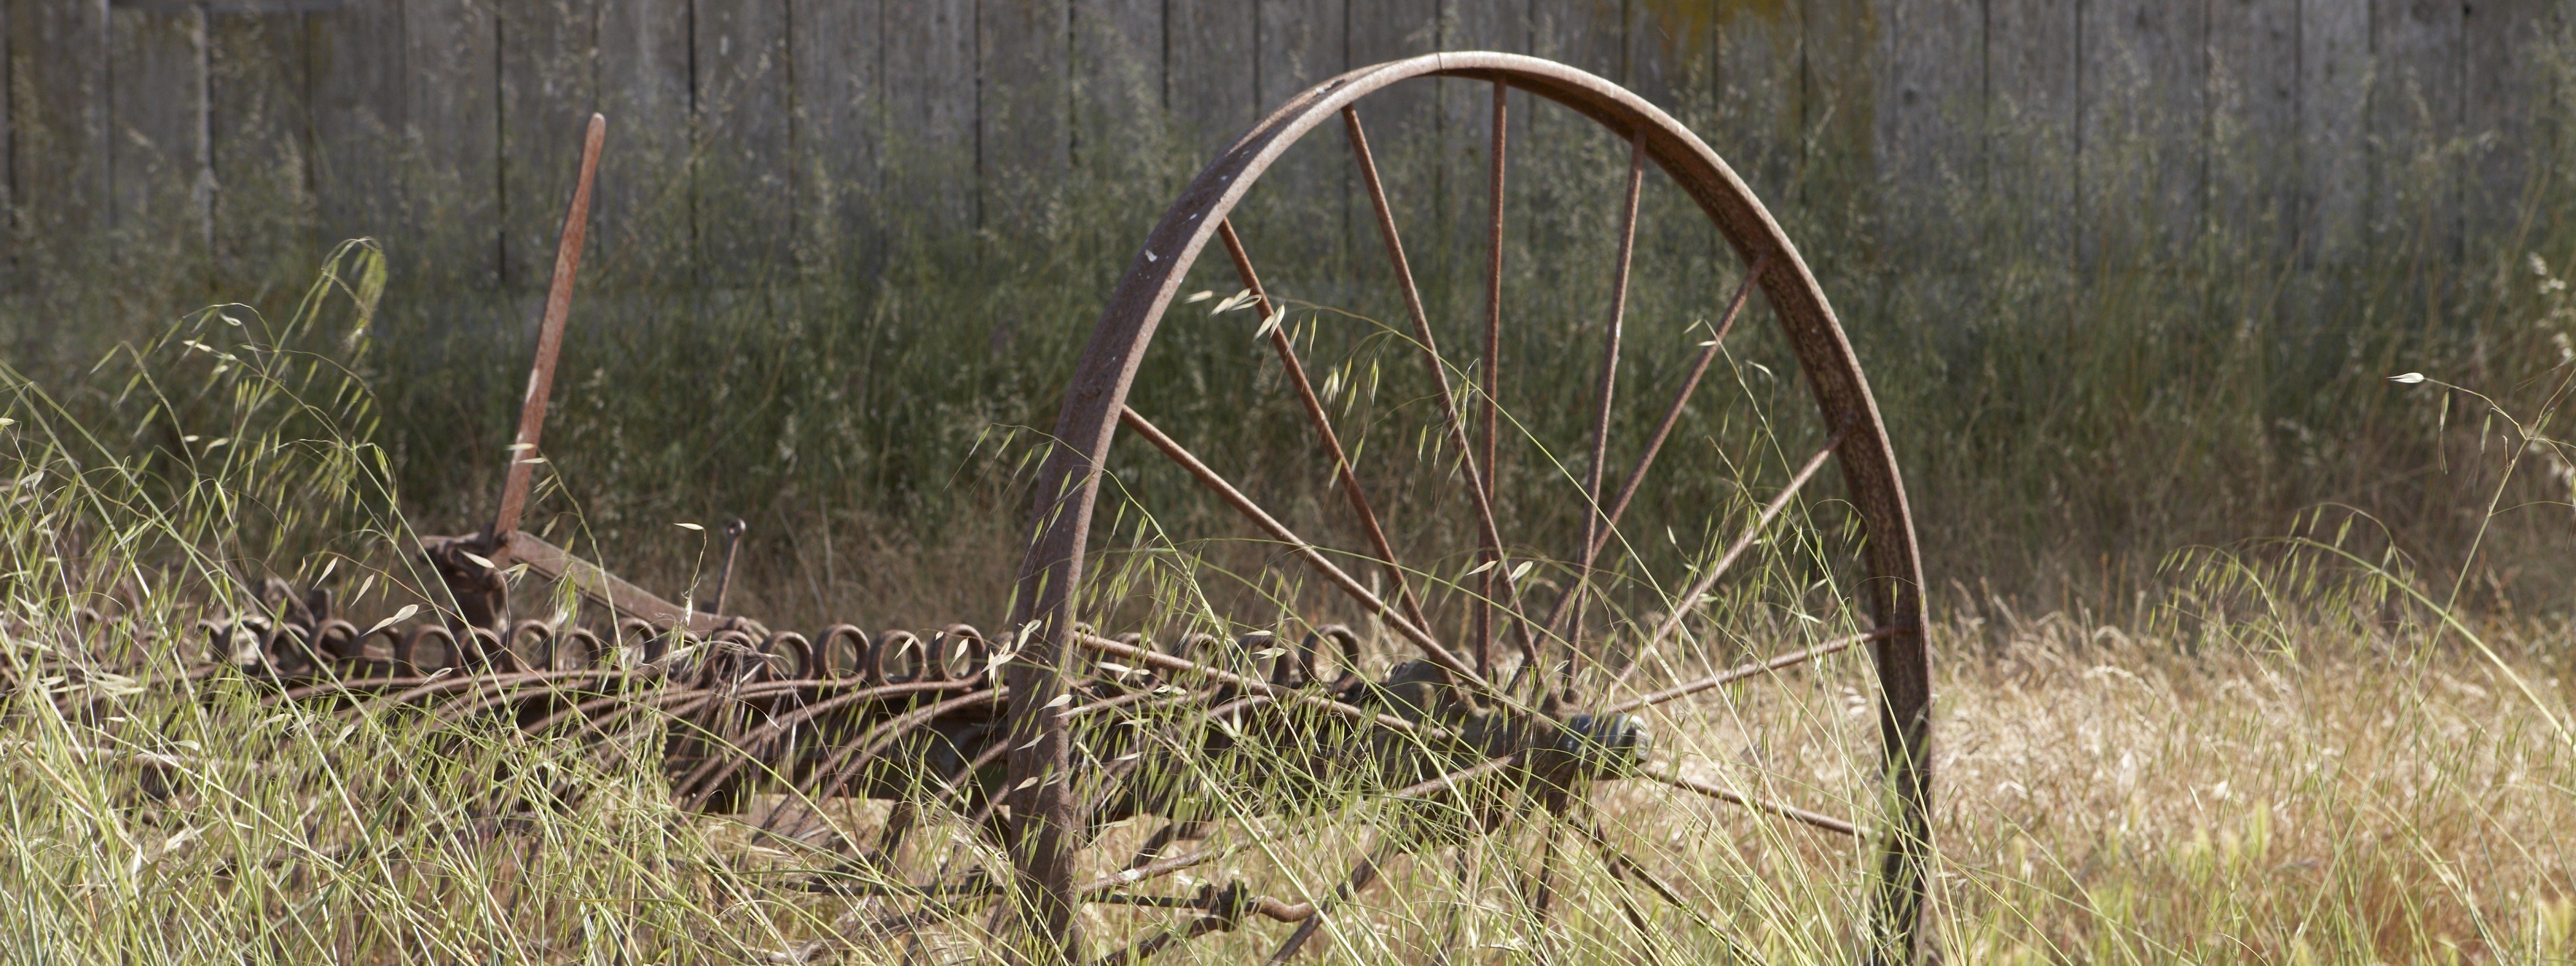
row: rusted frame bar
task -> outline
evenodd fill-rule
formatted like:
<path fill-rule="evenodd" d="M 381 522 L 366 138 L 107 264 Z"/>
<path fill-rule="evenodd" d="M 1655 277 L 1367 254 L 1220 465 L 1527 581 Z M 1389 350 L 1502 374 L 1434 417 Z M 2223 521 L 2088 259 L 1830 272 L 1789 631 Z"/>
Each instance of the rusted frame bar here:
<path fill-rule="evenodd" d="M 686 626 L 692 634 L 703 636 L 724 628 L 728 622 L 723 616 L 674 604 L 524 531 L 511 531 L 505 543 L 509 553 L 533 571 L 549 579 L 570 582 L 581 595 L 622 615 L 665 626 Z M 425 544 L 437 538 L 424 538 Z"/>
<path fill-rule="evenodd" d="M 1649 639 L 1640 652 L 1640 658 L 1649 653 L 1678 628 L 1700 599 L 1786 508 L 1852 433 L 1857 423 L 1846 423 L 1812 456 L 1805 462 L 1779 494 L 1765 506 L 1757 517 L 1708 570 L 1675 600 L 1671 614 Z"/>
<path fill-rule="evenodd" d="M 589 119 L 574 195 L 559 240 L 556 262 L 516 436 L 509 450 L 510 461 L 498 510 L 486 536 L 500 538 L 517 530 L 524 510 L 560 347 L 571 304 L 573 286 L 585 240 L 593 180 L 604 139 L 605 119 L 595 112 Z M 492 559 L 505 565 L 509 546 L 495 546 Z"/>
<path fill-rule="evenodd" d="M 1340 440 L 1295 351 L 1290 335 L 1283 326 L 1272 329 L 1269 341 L 1281 359 L 1301 403 L 1334 465 L 1340 484 L 1393 585 L 1406 617 L 1423 628 L 1431 626 L 1371 505 Z M 1219 235 L 1245 288 L 1253 294 L 1258 310 L 1265 319 L 1277 312 L 1229 220 L 1218 223 Z"/>
<path fill-rule="evenodd" d="M 1506 605 L 1513 616 L 1525 664 L 1534 668 L 1539 660 L 1535 638 L 1520 603 L 1518 588 L 1504 564 L 1503 543 L 1488 492 L 1484 471 L 1478 466 L 1468 426 L 1459 408 L 1398 232 L 1386 194 L 1355 107 L 1345 106 L 1341 110 L 1347 136 L 1373 205 L 1379 230 L 1398 278 L 1417 343 L 1435 381 L 1448 433 L 1464 467 L 1482 542 L 1494 565 L 1485 570 L 1501 574 Z"/>
<path fill-rule="evenodd" d="M 1636 776 L 1756 811 L 1794 820 L 1825 830 L 1858 837 L 1862 832 L 1851 823 L 1776 801 L 1749 797 L 1707 782 L 1675 774 L 1668 774 L 1640 767 L 1633 772 Z"/>
<path fill-rule="evenodd" d="M 1431 636 L 1425 629 L 1390 608 L 1387 603 L 1358 583 L 1353 577 L 1324 557 L 1315 546 L 1299 537 L 1132 408 L 1121 407 L 1120 423 L 1144 438 L 1275 539 L 1287 546 L 1302 560 L 1404 636 L 1444 669 L 1481 683 L 1485 679 Z"/>
<path fill-rule="evenodd" d="M 1627 478 L 1616 500 L 1604 510 L 1596 501 L 1593 511 L 1600 514 L 1600 526 L 1592 532 L 1578 561 L 1578 594 L 1588 589 L 1593 570 L 1650 469 L 1707 372 L 1722 349 L 1723 343 L 1751 296 L 1770 258 L 1768 253 L 1758 257 L 1730 301 L 1724 313 Z M 1560 597 L 1545 625 L 1553 634 L 1563 627 L 1562 621 L 1571 613 L 1576 594 Z"/>
<path fill-rule="evenodd" d="M 1774 658 L 1765 662 L 1743 665 L 1689 682 L 1613 704 L 1602 712 L 1606 714 L 1623 713 L 1662 704 L 1754 676 L 1781 670 L 1864 643 L 1878 641 L 1894 635 L 1897 628 L 1888 627 L 1831 641 Z"/>
<path fill-rule="evenodd" d="M 705 790 L 727 779 L 747 760 L 765 754 L 770 745 L 796 728 L 827 714 L 851 706 L 922 694 L 961 690 L 972 691 L 983 685 L 979 680 L 910 682 L 872 687 L 820 700 L 773 718 L 757 732 L 740 741 L 720 746 L 721 757 L 701 766 L 672 787 L 675 797 L 696 792 L 702 797 L 688 799 L 690 808 L 702 801 Z"/>
<path fill-rule="evenodd" d="M 1326 912 L 1374 883 L 1383 864 L 1395 851 L 1392 846 L 1381 845 L 1353 867 L 1351 872 L 1325 897 L 1290 908 L 1290 912 L 1297 914 L 1296 919 L 1274 916 L 1284 921 L 1299 921 L 1298 927 L 1265 962 L 1270 966 L 1276 966 L 1291 959 L 1321 926 Z"/>
<path fill-rule="evenodd" d="M 840 793 L 860 768 L 888 748 L 905 733 L 951 712 L 962 710 L 978 703 L 999 703 L 1008 699 L 1008 689 L 997 686 L 915 709 L 875 726 L 845 746 L 844 750 L 825 763 L 830 772 L 829 783 L 812 783 L 815 793 L 794 796 L 773 811 L 760 827 L 762 832 L 777 832 L 779 819 L 793 809 L 808 813 L 817 813 L 821 802 Z"/>
<path fill-rule="evenodd" d="M 1597 390 L 1598 398 L 1593 442 L 1584 493 L 1588 508 L 1583 545 L 1585 558 L 1605 529 L 1601 506 L 1625 315 L 1630 289 L 1635 236 L 1640 209 L 1643 176 L 1647 158 L 1643 129 L 1632 132 L 1631 160 L 1625 185 L 1623 212 L 1611 304 L 1606 327 L 1604 352 Z M 1576 577 L 1572 629 L 1567 641 L 1568 658 L 1562 677 L 1569 684 L 1578 671 L 1583 652 L 1576 642 L 1582 638 L 1591 559 L 1583 559 Z M 1548 625 L 1551 633 L 1557 628 L 1552 615 Z"/>

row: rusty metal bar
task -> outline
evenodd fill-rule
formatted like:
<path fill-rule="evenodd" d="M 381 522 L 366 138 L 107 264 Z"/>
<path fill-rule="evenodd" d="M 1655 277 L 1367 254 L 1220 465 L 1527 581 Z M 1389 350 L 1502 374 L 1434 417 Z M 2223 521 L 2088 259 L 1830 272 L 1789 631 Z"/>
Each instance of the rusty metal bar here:
<path fill-rule="evenodd" d="M 1617 703 L 1603 710 L 1603 714 L 1616 714 L 1662 704 L 1760 674 L 1781 670 L 1864 643 L 1880 640 L 1894 635 L 1896 628 L 1888 627 L 1839 639 L 1777 657 L 1765 662 L 1741 665 L 1723 672 Z"/>
<path fill-rule="evenodd" d="M 1265 531 L 1290 548 L 1310 566 L 1404 636 L 1444 669 L 1482 682 L 1473 669 L 1430 636 L 1426 630 L 1391 610 L 1387 604 L 1322 555 L 1315 546 L 1303 540 L 1204 464 L 1196 456 L 1156 428 L 1131 407 L 1121 407 L 1121 424 L 1145 437 L 1155 447 Z"/>
<path fill-rule="evenodd" d="M 1382 846 L 1359 862 L 1331 894 L 1315 902 L 1299 904 L 1285 911 L 1295 915 L 1293 919 L 1285 915 L 1271 915 L 1281 921 L 1299 921 L 1300 925 L 1265 962 L 1270 966 L 1276 966 L 1293 958 L 1324 921 L 1323 916 L 1331 907 L 1373 884 L 1378 875 L 1379 867 L 1391 851 L 1390 847 Z"/>
<path fill-rule="evenodd" d="M 1483 380 L 1484 446 L 1480 465 L 1486 469 L 1485 497 L 1489 505 L 1495 498 L 1493 474 L 1498 472 L 1499 406 L 1503 251 L 1508 123 L 1508 83 L 1499 75 L 1494 79 L 1491 124 L 1490 172 L 1486 335 Z M 1476 618 L 1475 656 L 1480 673 L 1493 674 L 1492 645 L 1492 568 L 1500 568 L 1499 558 L 1487 558 L 1492 566 L 1480 581 Z"/>
<path fill-rule="evenodd" d="M 509 533 L 505 549 L 535 572 L 550 579 L 568 582 L 583 596 L 626 616 L 665 626 L 686 626 L 692 634 L 707 635 L 723 628 L 726 620 L 719 615 L 693 610 L 661 598 L 598 567 L 573 556 L 524 530 Z M 438 538 L 424 538 L 425 545 Z"/>
<path fill-rule="evenodd" d="M 1625 187 L 1622 225 L 1614 273 L 1614 284 L 1597 391 L 1598 399 L 1593 443 L 1584 492 L 1587 505 L 1583 546 L 1588 552 L 1604 529 L 1600 511 L 1625 314 L 1630 290 L 1635 234 L 1639 213 L 1646 152 L 1642 128 L 1632 134 L 1632 156 Z M 1589 589 L 1591 554 L 1587 552 L 1578 572 L 1575 589 L 1569 596 L 1575 599 L 1572 634 L 1567 643 L 1568 662 L 1563 673 L 1569 681 L 1578 670 L 1583 651 L 1576 643 L 1582 636 L 1585 613 L 1585 597 Z M 1555 619 L 1551 617 L 1549 629 L 1555 631 Z"/>
<path fill-rule="evenodd" d="M 1462 416 L 1402 244 L 1381 180 L 1355 107 L 1345 106 L 1341 111 L 1347 135 L 1373 205 L 1380 232 L 1395 270 L 1417 341 L 1436 384 L 1446 427 L 1466 472 L 1483 545 L 1495 565 L 1486 569 L 1490 572 L 1502 572 L 1508 608 L 1514 615 L 1525 662 L 1534 667 L 1539 658 L 1535 640 L 1520 607 L 1517 585 L 1504 565 L 1503 543 L 1481 469 L 1477 463 L 1467 424 Z"/>
<path fill-rule="evenodd" d="M 1862 833 L 1851 823 L 1776 801 L 1752 798 L 1697 779 L 1640 768 L 1634 772 L 1637 776 L 1756 811 L 1791 819 L 1823 829 L 1857 837 Z"/>
<path fill-rule="evenodd" d="M 741 542 L 747 531 L 747 523 L 738 517 L 727 520 L 723 529 L 725 544 L 719 573 L 709 612 L 716 615 L 727 614 L 727 600 L 731 586 Z"/>
<path fill-rule="evenodd" d="M 1335 466 L 1337 477 L 1396 591 L 1407 617 L 1420 627 L 1431 626 L 1362 487 L 1324 407 L 1317 396 L 1284 326 L 1272 330 L 1270 340 L 1284 365 L 1300 401 Z M 1276 311 L 1229 220 L 1219 222 L 1219 235 L 1245 288 L 1253 294 L 1264 319 Z"/>
<path fill-rule="evenodd" d="M 1674 603 L 1672 613 L 1647 642 L 1640 654 L 1648 653 L 1679 627 L 1686 616 L 1717 579 L 1721 578 L 1823 466 L 1843 441 L 1849 437 L 1855 424 L 1846 424 L 1800 468 L 1791 480 L 1714 564 Z"/>
<path fill-rule="evenodd" d="M 1730 301 L 1729 306 L 1716 327 L 1626 480 L 1616 501 L 1604 512 L 1596 503 L 1594 511 L 1602 514 L 1603 521 L 1583 550 L 1577 570 L 1586 580 L 1640 487 L 1649 470 L 1706 373 L 1721 350 L 1724 341 L 1746 305 L 1770 258 L 1767 253 L 1758 257 Z M 1545 624 L 1553 634 L 1571 609 L 1572 595 L 1560 597 Z"/>
<path fill-rule="evenodd" d="M 515 440 L 509 451 L 510 462 L 498 511 L 486 534 L 497 538 L 518 529 L 526 502 L 562 336 L 571 305 L 572 289 L 585 240 L 592 185 L 604 139 L 605 119 L 595 112 L 588 123 L 574 195 L 559 241 L 556 262 Z M 491 559 L 505 564 L 509 546 L 497 546 Z"/>

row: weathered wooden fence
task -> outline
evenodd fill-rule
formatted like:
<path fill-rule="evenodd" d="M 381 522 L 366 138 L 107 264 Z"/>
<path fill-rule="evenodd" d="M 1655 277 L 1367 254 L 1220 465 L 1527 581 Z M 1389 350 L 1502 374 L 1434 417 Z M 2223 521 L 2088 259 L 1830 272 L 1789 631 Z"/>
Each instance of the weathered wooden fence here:
<path fill-rule="evenodd" d="M 1803 151 L 1832 150 L 1866 161 L 1893 198 L 1958 189 L 2009 196 L 2032 213 L 2035 242 L 2078 251 L 2109 196 L 2144 189 L 2178 226 L 2232 225 L 2309 253 L 2353 250 L 2383 223 L 2470 237 L 2508 217 L 2527 175 L 2557 148 L 2545 41 L 2563 28 L 2564 6 L 2547 0 L 0 0 L 7 92 L 0 100 L 9 284 L 29 285 L 89 244 L 224 272 L 348 236 L 440 237 L 439 270 L 471 283 L 521 289 L 544 272 L 582 115 L 601 109 L 615 122 L 600 207 L 608 256 L 727 277 L 795 259 L 794 239 L 885 221 L 892 205 L 921 230 L 952 233 L 1004 219 L 1018 185 L 1040 183 L 1098 153 L 1134 150 L 1147 120 L 1211 148 L 1299 87 L 1354 66 L 1442 48 L 1517 50 L 1577 63 L 1696 118 L 1722 154 L 1791 143 L 1785 167 L 1747 169 L 1759 189 L 1782 191 Z"/>

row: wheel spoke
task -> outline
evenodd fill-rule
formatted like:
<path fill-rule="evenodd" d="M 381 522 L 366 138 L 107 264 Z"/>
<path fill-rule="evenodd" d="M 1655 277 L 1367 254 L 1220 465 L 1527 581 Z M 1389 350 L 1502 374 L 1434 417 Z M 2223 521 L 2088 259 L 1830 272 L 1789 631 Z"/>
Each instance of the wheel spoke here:
<path fill-rule="evenodd" d="M 1498 76 L 1493 86 L 1488 276 L 1483 385 L 1484 438 L 1480 466 L 1487 468 L 1484 495 L 1488 505 L 1495 500 L 1492 470 L 1498 466 L 1500 335 L 1506 171 L 1508 139 L 1508 84 Z M 1492 674 L 1492 585 L 1495 578 L 1490 569 L 1480 580 L 1477 612 L 1475 655 L 1480 673 Z M 1499 567 L 1500 561 L 1489 557 L 1487 561 Z"/>
<path fill-rule="evenodd" d="M 1293 957 L 1320 926 L 1331 906 L 1368 887 L 1377 877 L 1380 865 L 1389 849 L 1381 845 L 1379 850 L 1362 859 L 1333 893 L 1312 904 L 1299 904 L 1312 909 L 1295 931 L 1266 961 L 1271 966 L 1286 962 Z"/>
<path fill-rule="evenodd" d="M 1745 958 L 1740 946 L 1686 901 L 1680 893 L 1612 843 L 1597 826 L 1588 821 L 1579 821 L 1576 826 L 1594 847 L 1613 876 L 1623 881 L 1633 879 L 1640 882 L 1670 905 L 1687 916 L 1726 947 L 1735 959 Z M 1623 893 L 1619 897 L 1624 912 L 1640 931 L 1649 931 L 1642 918 Z"/>
<path fill-rule="evenodd" d="M 1744 665 L 1663 690 L 1614 704 L 1602 713 L 1621 713 L 1659 705 L 1757 675 L 1774 672 L 1847 649 L 1860 643 L 1876 641 L 1892 636 L 1897 629 L 1890 627 L 1843 638 L 1781 656 L 1766 662 Z"/>
<path fill-rule="evenodd" d="M 1595 502 L 1594 511 L 1601 514 L 1601 521 L 1582 550 L 1577 569 L 1587 586 L 1592 570 L 1634 498 L 1655 459 L 1679 421 L 1691 397 L 1722 348 L 1722 344 L 1745 306 L 1770 257 L 1767 253 L 1757 259 L 1729 303 L 1727 309 L 1640 456 L 1634 469 L 1627 475 L 1618 498 L 1604 511 Z M 1552 634 L 1561 631 L 1563 619 L 1570 613 L 1574 595 L 1559 598 L 1545 625 Z"/>
<path fill-rule="evenodd" d="M 1569 682 L 1583 653 L 1574 643 L 1582 638 L 1587 593 L 1590 582 L 1590 550 L 1602 532 L 1601 501 L 1626 304 L 1629 293 L 1634 246 L 1646 154 L 1642 129 L 1632 135 L 1632 155 L 1625 188 L 1623 215 L 1601 371 L 1598 379 L 1596 420 L 1584 494 L 1588 510 L 1583 545 L 1587 552 L 1578 572 L 1574 598 L 1573 628 L 1567 639 L 1569 659 L 1564 672 Z M 1548 629 L 1557 628 L 1552 616 Z"/>
<path fill-rule="evenodd" d="M 1273 348 L 1280 357 L 1300 401 L 1334 465 L 1339 481 L 1397 594 L 1407 617 L 1420 627 L 1430 626 L 1355 472 L 1321 402 L 1316 394 L 1283 326 L 1273 330 L 1270 337 Z M 1276 311 L 1229 220 L 1219 222 L 1219 235 L 1246 290 L 1252 293 L 1259 311 L 1265 319 Z"/>
<path fill-rule="evenodd" d="M 1780 802 L 1749 797 L 1701 780 L 1641 768 L 1634 771 L 1637 776 L 1753 810 L 1795 820 L 1823 829 L 1857 837 L 1861 832 L 1851 823 Z"/>
<path fill-rule="evenodd" d="M 1481 682 L 1482 678 L 1422 628 L 1400 614 L 1394 613 L 1385 602 L 1328 559 L 1313 545 L 1303 540 L 1199 460 L 1196 456 L 1156 428 L 1131 407 L 1121 407 L 1120 423 L 1140 435 L 1260 528 L 1291 549 L 1311 567 L 1413 643 L 1442 668 Z"/>
<path fill-rule="evenodd" d="M 1531 941 L 1539 952 L 1538 959 L 1543 962 L 1554 960 L 1552 938 L 1554 885 L 1558 831 L 1554 815 L 1544 817 L 1545 826 L 1541 834 L 1539 866 L 1535 876 L 1525 882 L 1522 898 L 1525 910 L 1535 922 L 1536 934 Z"/>
<path fill-rule="evenodd" d="M 1487 558 L 1495 564 L 1486 570 L 1502 575 L 1507 608 L 1513 613 L 1525 664 L 1534 669 L 1539 658 L 1531 628 L 1521 613 L 1517 585 L 1504 565 L 1503 545 L 1482 471 L 1478 465 L 1466 425 L 1457 406 L 1452 387 L 1407 260 L 1380 177 L 1355 108 L 1346 106 L 1340 112 L 1374 209 L 1379 229 L 1398 279 L 1415 336 L 1437 388 L 1448 435 L 1460 454 Z"/>
<path fill-rule="evenodd" d="M 1763 510 L 1716 562 L 1675 601 L 1671 614 L 1649 639 L 1639 655 L 1639 662 L 1678 628 L 1699 600 L 1751 545 L 1816 474 L 1844 440 L 1848 439 L 1855 424 L 1849 422 L 1803 465 L 1788 484 Z M 1638 664 L 1631 664 L 1628 671 L 1632 671 Z"/>

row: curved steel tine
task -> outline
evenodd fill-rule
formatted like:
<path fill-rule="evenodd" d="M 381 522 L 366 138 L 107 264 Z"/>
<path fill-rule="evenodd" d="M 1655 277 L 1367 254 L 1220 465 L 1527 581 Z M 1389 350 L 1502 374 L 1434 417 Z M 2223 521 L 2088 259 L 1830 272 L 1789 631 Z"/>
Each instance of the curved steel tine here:
<path fill-rule="evenodd" d="M 1381 845 L 1367 857 L 1362 859 L 1330 894 L 1312 906 L 1312 911 L 1266 961 L 1269 966 L 1276 966 L 1293 958 L 1321 925 L 1332 907 L 1371 885 L 1377 879 L 1381 863 L 1392 855 L 1392 846 Z"/>
<path fill-rule="evenodd" d="M 860 704 L 917 694 L 948 690 L 973 689 L 974 681 L 916 681 L 864 689 L 806 705 L 790 713 L 773 718 L 759 733 L 748 740 L 734 745 L 743 755 L 713 759 L 683 781 L 689 784 L 674 787 L 675 796 L 700 784 L 719 783 L 728 778 L 749 758 L 765 753 L 771 744 L 794 729 L 829 713 Z M 709 768 L 721 769 L 710 776 L 701 776 Z M 703 802 L 693 801 L 691 807 Z"/>
<path fill-rule="evenodd" d="M 876 725 L 847 745 L 817 773 L 827 780 L 809 783 L 815 791 L 792 796 L 765 819 L 760 828 L 763 832 L 777 832 L 779 820 L 793 811 L 819 813 L 820 803 L 842 791 L 861 768 L 910 730 L 926 724 L 940 716 L 979 703 L 997 703 L 1007 699 L 1007 689 L 995 687 L 924 706 Z"/>

